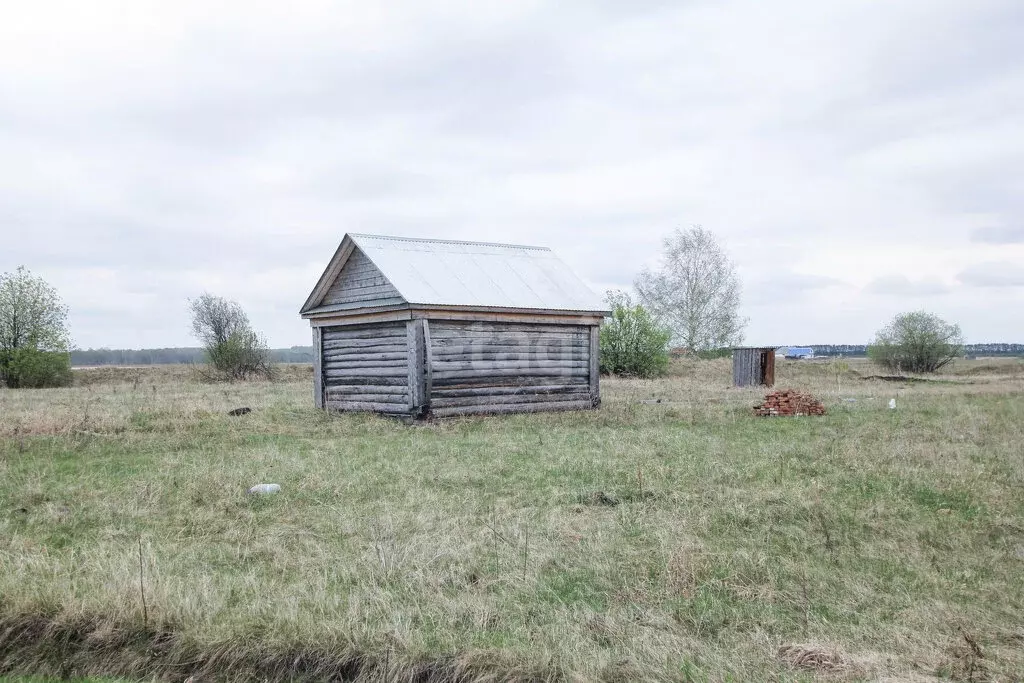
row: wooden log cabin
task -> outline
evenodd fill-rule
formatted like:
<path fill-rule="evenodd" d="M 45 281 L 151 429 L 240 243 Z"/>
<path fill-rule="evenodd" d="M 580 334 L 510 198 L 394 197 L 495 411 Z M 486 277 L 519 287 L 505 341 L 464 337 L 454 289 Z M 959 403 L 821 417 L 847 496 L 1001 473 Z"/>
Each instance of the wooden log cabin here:
<path fill-rule="evenodd" d="M 599 327 L 607 311 L 598 298 L 549 248 L 347 234 L 300 312 L 312 325 L 314 353 L 314 398 L 316 406 L 335 411 L 367 411 L 415 417 L 589 409 L 599 406 Z"/>

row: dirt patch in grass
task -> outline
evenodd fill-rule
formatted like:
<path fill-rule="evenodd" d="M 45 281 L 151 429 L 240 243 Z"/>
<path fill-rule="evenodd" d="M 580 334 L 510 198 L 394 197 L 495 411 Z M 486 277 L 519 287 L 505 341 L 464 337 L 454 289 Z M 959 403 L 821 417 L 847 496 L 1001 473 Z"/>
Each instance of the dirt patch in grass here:
<path fill-rule="evenodd" d="M 831 674 L 844 673 L 850 669 L 850 662 L 836 651 L 814 645 L 791 644 L 782 646 L 777 653 L 780 660 L 793 667 L 824 674 Z"/>

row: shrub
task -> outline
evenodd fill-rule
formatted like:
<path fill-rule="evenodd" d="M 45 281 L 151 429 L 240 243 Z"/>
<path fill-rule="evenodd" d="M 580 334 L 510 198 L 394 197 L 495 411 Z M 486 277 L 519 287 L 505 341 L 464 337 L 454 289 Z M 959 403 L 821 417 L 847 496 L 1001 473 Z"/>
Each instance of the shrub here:
<path fill-rule="evenodd" d="M 963 337 L 959 326 L 949 323 L 934 315 L 922 311 L 900 314 L 888 325 L 877 333 L 875 342 L 867 348 L 868 357 L 874 362 L 894 372 L 932 373 L 940 369 L 956 358 L 963 355 Z"/>
<path fill-rule="evenodd" d="M 670 331 L 657 325 L 649 313 L 643 306 L 633 303 L 628 294 L 609 292 L 607 299 L 613 311 L 600 330 L 600 364 L 602 372 L 647 378 L 662 375 L 667 371 L 669 359 L 667 347 L 671 335 Z"/>
<path fill-rule="evenodd" d="M 24 347 L 0 354 L 0 374 L 4 383 L 10 388 L 37 388 L 69 386 L 73 378 L 71 370 L 70 353 L 43 351 L 28 347 Z"/>
<path fill-rule="evenodd" d="M 207 348 L 206 351 L 210 364 L 220 377 L 210 377 L 210 379 L 225 379 L 242 380 L 254 377 L 272 378 L 274 373 L 267 346 L 253 330 L 239 330 L 234 332 L 225 340 Z"/>
<path fill-rule="evenodd" d="M 190 302 L 193 334 L 203 342 L 210 369 L 202 373 L 204 378 L 211 381 L 222 380 L 243 380 L 256 377 L 273 379 L 274 369 L 266 342 L 251 328 L 247 315 L 238 303 L 206 293 Z"/>

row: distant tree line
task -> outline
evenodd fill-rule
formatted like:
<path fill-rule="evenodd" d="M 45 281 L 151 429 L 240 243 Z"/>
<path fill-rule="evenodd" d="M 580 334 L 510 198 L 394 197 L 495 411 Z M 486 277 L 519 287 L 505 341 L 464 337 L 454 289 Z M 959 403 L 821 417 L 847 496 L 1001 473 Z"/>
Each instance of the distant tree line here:
<path fill-rule="evenodd" d="M 1016 343 L 983 343 L 979 344 L 967 344 L 963 346 L 965 355 L 970 356 L 1024 356 L 1024 344 Z M 836 356 L 863 357 L 867 356 L 867 345 L 830 344 L 822 345 L 804 345 L 797 346 L 807 346 L 813 349 L 816 356 Z"/>
<path fill-rule="evenodd" d="M 75 366 L 93 366 L 116 365 L 122 366 L 176 364 L 199 364 L 207 361 L 205 348 L 177 347 L 175 348 L 145 349 L 138 350 L 128 349 L 92 349 L 71 351 L 71 363 Z M 270 350 L 270 359 L 276 363 L 313 363 L 313 351 L 311 346 L 294 346 L 289 348 Z"/>

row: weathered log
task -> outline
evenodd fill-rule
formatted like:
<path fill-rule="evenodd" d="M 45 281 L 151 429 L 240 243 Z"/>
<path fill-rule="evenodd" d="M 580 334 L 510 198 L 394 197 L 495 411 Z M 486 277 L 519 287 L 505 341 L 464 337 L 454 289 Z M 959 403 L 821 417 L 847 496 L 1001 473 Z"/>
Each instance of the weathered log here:
<path fill-rule="evenodd" d="M 329 386 L 327 390 L 329 394 L 340 395 L 346 395 L 364 393 L 384 394 L 403 395 L 407 393 L 407 387 L 403 386 L 375 386 L 368 388 L 358 385 L 336 385 Z"/>
<path fill-rule="evenodd" d="M 407 373 L 407 368 L 403 365 L 399 366 L 372 368 L 357 368 L 325 369 L 325 377 L 330 378 L 355 377 L 406 377 Z"/>
<path fill-rule="evenodd" d="M 405 387 L 408 379 L 404 376 L 353 376 L 329 377 L 325 379 L 325 384 L 330 387 L 347 386 L 363 386 L 367 387 L 376 386 L 398 386 Z"/>
<path fill-rule="evenodd" d="M 324 337 L 324 343 L 332 343 L 337 341 L 370 340 L 396 337 L 401 338 L 404 334 L 404 323 L 389 322 L 373 326 L 358 325 L 359 329 L 346 329 L 342 327 L 331 327 L 325 328 Z"/>
<path fill-rule="evenodd" d="M 527 393 L 516 395 L 483 395 L 445 398 L 437 397 L 432 399 L 431 404 L 432 408 L 439 408 L 480 405 L 507 405 L 531 403 L 558 403 L 566 401 L 589 402 L 590 396 L 589 387 L 581 386 L 576 392 L 554 395 L 550 394 Z"/>
<path fill-rule="evenodd" d="M 492 345 L 525 346 L 529 347 L 549 345 L 570 346 L 589 346 L 587 335 L 545 334 L 523 333 L 525 334 L 503 334 L 486 336 L 466 335 L 443 337 L 433 337 L 432 341 L 435 348 L 471 345 Z"/>
<path fill-rule="evenodd" d="M 435 390 L 440 389 L 454 389 L 503 386 L 508 387 L 522 387 L 559 384 L 564 385 L 578 385 L 585 386 L 589 385 L 589 378 L 585 376 L 557 376 L 546 375 L 542 376 L 512 376 L 506 377 L 482 376 L 475 376 L 466 378 L 458 377 L 443 380 L 435 378 L 434 383 Z"/>
<path fill-rule="evenodd" d="M 325 361 L 338 363 L 359 362 L 382 362 L 389 363 L 398 362 L 403 363 L 408 360 L 408 352 L 390 352 L 386 353 L 352 354 L 324 354 Z"/>
<path fill-rule="evenodd" d="M 482 396 L 493 395 L 546 395 L 576 393 L 589 390 L 585 383 L 572 385 L 563 384 L 539 385 L 495 386 L 453 389 L 434 389 L 432 396 L 440 398 Z"/>
<path fill-rule="evenodd" d="M 446 371 L 438 369 L 435 364 L 433 375 L 435 382 L 456 379 L 519 377 L 536 377 L 540 376 L 563 377 L 577 376 L 582 378 L 585 382 L 589 382 L 589 372 L 586 367 L 578 368 L 567 367 L 537 368 L 526 368 L 518 367 L 475 370 L 471 369 Z"/>
<path fill-rule="evenodd" d="M 589 361 L 589 350 L 585 347 L 560 348 L 544 347 L 469 346 L 447 347 L 439 349 L 434 349 L 433 359 L 443 361 L 452 361 L 460 359 L 510 360 L 557 360 L 561 359 Z"/>
<path fill-rule="evenodd" d="M 335 360 L 325 362 L 325 370 L 363 369 L 374 370 L 378 369 L 399 368 L 405 370 L 408 364 L 406 359 L 399 361 L 378 361 L 374 360 L 364 361 L 347 360 L 341 361 Z"/>
<path fill-rule="evenodd" d="M 452 321 L 441 321 L 433 323 L 432 337 L 444 337 L 456 334 L 464 334 L 468 331 L 482 336 L 495 334 L 553 332 L 572 332 L 580 334 L 585 334 L 589 332 L 589 328 L 581 325 L 570 325 L 558 324 L 546 325 L 542 323 L 495 323 Z"/>
<path fill-rule="evenodd" d="M 361 412 L 376 412 L 398 414 L 409 414 L 408 404 L 364 402 L 358 402 L 327 400 L 327 407 L 331 410 Z"/>
<path fill-rule="evenodd" d="M 530 413 L 534 412 L 568 410 L 585 410 L 593 407 L 590 400 L 580 401 L 546 402 L 536 403 L 466 406 L 441 408 L 431 411 L 435 417 L 451 417 L 464 415 L 485 414 Z"/>
<path fill-rule="evenodd" d="M 435 373 L 441 373 L 459 371 L 472 371 L 484 374 L 499 371 L 516 371 L 540 369 L 557 369 L 564 370 L 583 369 L 589 373 L 589 362 L 572 360 L 545 360 L 533 359 L 521 361 L 517 360 L 480 360 L 473 359 L 461 361 L 434 361 L 433 368 Z"/>
<path fill-rule="evenodd" d="M 340 402 L 393 404 L 398 405 L 404 408 L 408 406 L 408 394 L 387 394 L 371 393 L 349 394 L 338 394 L 328 391 L 327 396 L 327 401 Z"/>
<path fill-rule="evenodd" d="M 372 340 L 354 340 L 346 342 L 330 342 L 331 346 L 324 349 L 326 353 L 331 353 L 337 355 L 345 355 L 351 353 L 396 353 L 406 349 L 406 341 L 395 341 L 393 342 L 381 339 L 374 339 Z"/>
<path fill-rule="evenodd" d="M 580 348 L 589 349 L 589 344 L 570 339 L 550 340 L 523 337 L 518 339 L 501 337 L 481 338 L 468 338 L 462 337 L 449 340 L 433 340 L 433 348 L 439 352 L 450 353 L 458 352 L 462 348 L 481 348 L 495 352 L 507 350 L 519 351 L 549 348 L 574 350 Z"/>

